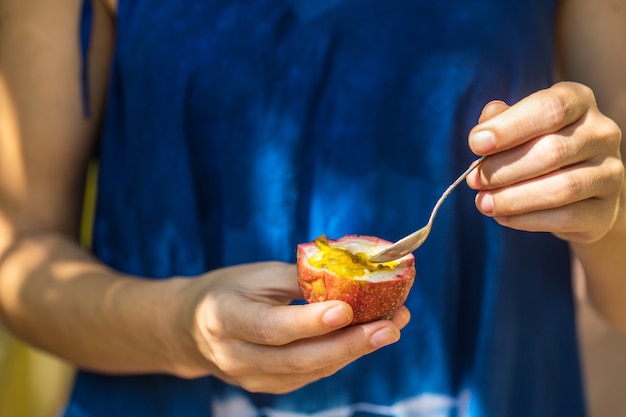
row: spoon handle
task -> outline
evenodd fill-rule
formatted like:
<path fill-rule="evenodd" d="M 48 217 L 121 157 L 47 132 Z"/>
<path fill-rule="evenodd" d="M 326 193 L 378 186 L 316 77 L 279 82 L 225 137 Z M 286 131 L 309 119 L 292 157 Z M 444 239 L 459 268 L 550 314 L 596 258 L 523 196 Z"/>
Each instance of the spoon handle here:
<path fill-rule="evenodd" d="M 433 220 L 437 213 L 443 202 L 448 196 L 467 176 L 474 169 L 482 162 L 485 156 L 481 156 L 481 157 L 472 162 L 466 170 L 446 189 L 437 202 L 432 211 L 429 219 L 428 224 L 432 224 Z"/>
<path fill-rule="evenodd" d="M 452 191 L 457 186 L 463 181 L 468 174 L 482 162 L 485 156 L 482 156 L 470 164 L 470 165 L 444 192 L 436 203 L 431 213 L 427 224 L 420 229 L 402 238 L 376 254 L 370 258 L 370 262 L 377 263 L 386 262 L 400 258 L 416 250 L 425 241 L 429 234 L 435 217 L 443 202 Z"/>

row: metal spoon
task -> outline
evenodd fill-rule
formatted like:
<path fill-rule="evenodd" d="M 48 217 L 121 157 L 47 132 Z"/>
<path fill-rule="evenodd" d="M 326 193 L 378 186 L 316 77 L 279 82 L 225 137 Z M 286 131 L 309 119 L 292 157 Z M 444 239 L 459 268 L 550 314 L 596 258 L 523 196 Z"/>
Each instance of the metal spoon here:
<path fill-rule="evenodd" d="M 434 219 L 441 205 L 448 195 L 452 192 L 454 188 L 462 182 L 468 174 L 482 162 L 485 156 L 483 156 L 473 162 L 445 191 L 436 203 L 432 211 L 427 224 L 420 229 L 397 241 L 390 246 L 381 251 L 370 258 L 370 262 L 377 263 L 385 262 L 398 259 L 414 251 L 421 246 L 428 236 L 431 230 Z"/>

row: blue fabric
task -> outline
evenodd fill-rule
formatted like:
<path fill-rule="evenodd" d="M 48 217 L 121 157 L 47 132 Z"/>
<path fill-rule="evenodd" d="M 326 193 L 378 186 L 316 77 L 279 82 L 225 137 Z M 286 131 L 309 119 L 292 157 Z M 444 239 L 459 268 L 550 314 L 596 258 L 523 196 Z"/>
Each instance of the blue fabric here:
<path fill-rule="evenodd" d="M 90 117 L 90 107 L 88 83 L 88 53 L 91 37 L 91 33 L 93 21 L 93 6 L 91 1 L 83 1 L 81 12 L 80 26 L 81 56 L 81 70 L 80 75 L 82 87 L 82 94 L 83 112 L 86 117 Z"/>
<path fill-rule="evenodd" d="M 495 98 L 511 102 L 551 84 L 554 1 L 453 0 L 434 2 L 407 0 L 119 0 L 117 45 L 108 106 L 100 150 L 101 166 L 94 241 L 95 252 L 106 264 L 125 272 L 158 279 L 174 275 L 194 275 L 226 265 L 265 260 L 295 261 L 295 245 L 324 233 L 333 238 L 354 232 L 394 240 L 423 225 L 440 192 L 475 158 L 467 148 L 466 136 L 486 102 Z M 367 416 L 576 417 L 585 415 L 576 338 L 567 246 L 548 234 L 511 231 L 476 213 L 472 190 L 460 186 L 441 209 L 429 241 L 416 252 L 417 279 L 407 302 L 413 317 L 399 343 L 363 358 L 333 376 L 284 396 L 254 395 L 211 378 L 183 380 L 168 376 L 106 376 L 80 371 L 66 417 L 127 416 Z"/>

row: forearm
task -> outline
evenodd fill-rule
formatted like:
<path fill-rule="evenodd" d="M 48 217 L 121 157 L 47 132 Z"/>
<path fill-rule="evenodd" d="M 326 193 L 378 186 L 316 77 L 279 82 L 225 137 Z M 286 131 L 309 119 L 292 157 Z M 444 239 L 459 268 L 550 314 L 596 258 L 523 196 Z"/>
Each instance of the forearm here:
<path fill-rule="evenodd" d="M 151 281 L 124 276 L 102 265 L 68 239 L 52 235 L 46 236 L 38 235 L 17 239 L 3 254 L 0 263 L 0 316 L 7 327 L 30 344 L 51 352 L 83 368 L 110 373 L 166 372 L 186 376 L 192 374 L 193 364 L 201 360 L 191 337 L 178 324 L 183 316 L 193 314 L 182 310 L 185 306 L 175 302 L 177 292 L 182 290 L 186 280 Z"/>
<path fill-rule="evenodd" d="M 626 50 L 623 41 L 626 35 L 626 28 L 623 24 L 626 11 L 626 0 L 565 0 L 560 2 L 560 17 L 557 33 L 562 75 L 565 79 L 582 82 L 593 89 L 600 110 L 617 124 L 623 132 L 626 127 L 626 79 L 624 75 L 626 68 Z M 602 239 L 592 244 L 575 243 L 571 245 L 574 252 L 582 263 L 585 273 L 589 296 L 596 309 L 611 323 L 620 328 L 626 330 L 626 187 L 623 183 L 615 224 Z M 622 137 L 621 148 L 622 161 L 626 156 L 626 143 Z"/>
<path fill-rule="evenodd" d="M 575 243 L 571 244 L 575 256 L 580 260 L 584 270 L 588 296 L 593 306 L 609 323 L 622 330 L 626 331 L 626 304 L 624 300 L 626 293 L 626 199 L 622 197 L 618 216 L 612 229 L 599 241 L 589 244 Z M 626 192 L 622 192 L 623 197 Z"/>

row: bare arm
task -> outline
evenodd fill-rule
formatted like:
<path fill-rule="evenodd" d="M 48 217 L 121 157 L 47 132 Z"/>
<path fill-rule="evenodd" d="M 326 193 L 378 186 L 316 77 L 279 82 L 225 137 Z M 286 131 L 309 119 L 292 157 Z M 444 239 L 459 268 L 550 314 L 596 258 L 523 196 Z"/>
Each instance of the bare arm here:
<path fill-rule="evenodd" d="M 578 81 L 587 85 L 594 91 L 600 110 L 618 124 L 623 132 L 626 127 L 626 0 L 563 0 L 561 7 L 558 38 L 560 49 L 561 72 L 564 79 Z M 626 331 L 626 184 L 623 184 L 618 210 L 613 227 L 603 238 L 593 244 L 572 243 L 573 250 L 584 266 L 590 297 L 596 308 L 612 323 Z M 626 156 L 626 141 L 622 140 L 621 149 L 622 157 Z"/>
<path fill-rule="evenodd" d="M 50 350 L 82 366 L 111 371 L 129 371 L 155 368 L 165 358 L 149 357 L 147 345 L 159 346 L 147 328 L 135 328 L 127 316 L 139 317 L 143 307 L 139 296 L 133 304 L 119 299 L 133 295 L 134 281 L 114 273 L 98 263 L 78 247 L 77 240 L 86 165 L 93 150 L 104 99 L 113 39 L 113 23 L 107 11 L 97 1 L 91 50 L 90 90 L 92 117 L 83 117 L 80 77 L 80 51 L 78 45 L 79 0 L 68 0 L 59 2 L 6 0 L 0 3 L 0 139 L 0 313 L 4 322 L 13 332 L 39 347 Z M 118 338 L 105 337 L 113 334 L 123 335 Z M 164 354 L 153 350 L 154 356 Z"/>

